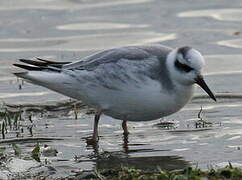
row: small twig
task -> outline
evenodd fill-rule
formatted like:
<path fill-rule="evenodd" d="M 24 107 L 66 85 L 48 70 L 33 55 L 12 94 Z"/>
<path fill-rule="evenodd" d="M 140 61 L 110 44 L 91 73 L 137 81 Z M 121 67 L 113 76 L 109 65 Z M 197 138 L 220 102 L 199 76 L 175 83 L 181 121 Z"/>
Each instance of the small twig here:
<path fill-rule="evenodd" d="M 33 123 L 32 117 L 32 113 L 31 115 L 30 113 L 28 117 L 30 122 Z"/>
<path fill-rule="evenodd" d="M 2 139 L 5 139 L 5 121 L 3 121 L 2 126 L 2 130 L 1 128 L 2 134 Z"/>
<path fill-rule="evenodd" d="M 198 114 L 198 117 L 201 121 L 202 119 L 201 115 L 203 108 L 202 110 L 202 105 L 201 108 Z"/>

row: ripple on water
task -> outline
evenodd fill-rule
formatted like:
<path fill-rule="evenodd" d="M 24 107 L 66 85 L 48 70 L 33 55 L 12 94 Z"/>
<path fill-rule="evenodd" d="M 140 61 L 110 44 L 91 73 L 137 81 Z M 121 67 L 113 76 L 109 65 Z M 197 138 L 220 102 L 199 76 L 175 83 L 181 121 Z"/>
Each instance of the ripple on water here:
<path fill-rule="evenodd" d="M 242 56 L 241 54 L 223 55 L 218 54 L 216 55 L 206 55 L 205 57 L 206 61 L 206 65 L 204 71 L 206 72 L 203 74 L 211 76 L 212 75 L 221 75 L 238 74 L 242 74 L 242 61 L 241 63 Z"/>
<path fill-rule="evenodd" d="M 146 24 L 136 24 L 138 25 L 133 24 L 129 24 L 113 23 L 107 23 L 103 22 L 103 23 L 98 22 L 100 23 L 83 23 L 69 24 L 57 26 L 56 28 L 60 30 L 113 30 L 120 29 L 137 28 L 145 28 L 150 26 Z"/>
<path fill-rule="evenodd" d="M 242 48 L 242 39 L 235 39 L 234 40 L 230 40 L 220 41 L 216 43 L 219 45 L 233 48 Z"/>
<path fill-rule="evenodd" d="M 229 141 L 239 139 L 241 139 L 241 136 L 234 136 L 227 139 Z"/>
<path fill-rule="evenodd" d="M 177 152 L 186 151 L 190 149 L 191 148 L 180 148 L 178 149 L 173 149 L 173 151 Z"/>
<path fill-rule="evenodd" d="M 237 104 L 231 103 L 225 103 L 223 104 L 219 104 L 209 105 L 203 106 L 203 110 L 212 110 L 222 108 L 229 108 L 242 107 L 242 103 L 235 103 Z M 188 107 L 190 108 L 185 108 L 180 111 L 186 111 L 197 110 L 197 111 L 201 109 L 200 107 Z"/>
<path fill-rule="evenodd" d="M 209 17 L 217 20 L 226 21 L 242 21 L 242 13 L 241 9 L 210 9 L 208 10 L 200 10 L 190 11 L 178 13 L 177 17 Z"/>
<path fill-rule="evenodd" d="M 120 46 L 129 45 L 135 45 L 149 43 L 157 43 L 163 41 L 172 40 L 176 38 L 175 34 L 158 33 L 150 31 L 144 32 L 132 32 L 128 34 L 124 32 L 117 33 L 99 34 L 80 36 L 56 37 L 45 38 L 25 39 L 0 39 L 0 52 L 19 52 L 40 51 L 85 51 L 106 49 Z"/>
<path fill-rule="evenodd" d="M 0 98 L 6 98 L 21 97 L 27 97 L 32 96 L 30 97 L 41 96 L 46 95 L 50 93 L 51 92 L 47 92 L 47 91 L 45 92 L 36 92 L 26 93 L 28 92 L 22 93 L 0 93 Z"/>
<path fill-rule="evenodd" d="M 19 1 L 14 1 L 14 3 L 11 1 L 1 1 L 0 5 L 0 10 L 11 10 L 32 9 L 39 9 L 58 10 L 83 9 L 96 8 L 100 8 L 116 6 L 139 4 L 151 2 L 153 0 L 120 0 L 110 1 L 108 0 L 100 2 L 98 1 L 87 1 L 79 0 L 75 1 L 55 0 L 38 0 L 34 1 L 30 0 L 23 0 Z"/>
<path fill-rule="evenodd" d="M 240 117 L 232 117 L 234 118 L 230 119 L 230 122 L 234 124 L 242 124 L 242 118 Z"/>

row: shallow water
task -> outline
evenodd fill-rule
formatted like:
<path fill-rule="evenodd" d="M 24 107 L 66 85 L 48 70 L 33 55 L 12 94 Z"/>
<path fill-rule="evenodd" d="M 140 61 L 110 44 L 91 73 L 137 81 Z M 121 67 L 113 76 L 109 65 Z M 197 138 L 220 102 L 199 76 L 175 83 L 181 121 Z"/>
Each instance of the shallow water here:
<path fill-rule="evenodd" d="M 29 103 L 43 103 L 49 101 L 58 101 L 68 98 L 41 87 L 18 81 L 10 72 L 21 71 L 11 65 L 19 58 L 44 57 L 61 61 L 77 60 L 96 51 L 117 46 L 151 43 L 159 43 L 173 47 L 185 45 L 193 46 L 204 54 L 206 59 L 205 78 L 212 90 L 216 93 L 238 95 L 242 93 L 242 62 L 241 49 L 242 45 L 241 36 L 241 13 L 239 9 L 242 1 L 236 0 L 229 4 L 226 0 L 220 1 L 208 1 L 200 0 L 193 3 L 186 1 L 132 0 L 112 1 L 108 0 L 102 1 L 68 0 L 22 1 L 13 0 L 0 2 L 0 83 L 0 101 L 14 104 Z M 50 158 L 51 164 L 57 171 L 56 176 L 64 176 L 70 173 L 73 168 L 90 169 L 96 168 L 98 169 L 123 165 L 129 165 L 141 168 L 155 168 L 159 166 L 166 169 L 177 169 L 189 164 L 205 168 L 209 165 L 215 165 L 220 166 L 225 164 L 229 161 L 241 166 L 241 150 L 242 126 L 241 98 L 233 99 L 218 99 L 217 103 L 207 99 L 198 99 L 193 101 L 181 111 L 166 118 L 165 121 L 175 122 L 176 129 L 165 129 L 155 125 L 161 120 L 147 122 L 129 123 L 130 134 L 128 140 L 123 137 L 121 129 L 121 121 L 115 120 L 103 115 L 100 124 L 100 140 L 99 147 L 87 147 L 84 137 L 90 136 L 92 131 L 93 115 L 79 114 L 79 118 L 75 120 L 72 115 L 58 118 L 34 118 L 33 137 L 61 137 L 65 140 L 54 140 L 46 143 L 56 148 L 59 152 L 56 158 Z M 204 128 L 195 128 L 194 124 L 201 105 L 203 106 L 203 119 L 213 123 L 212 127 Z M 25 152 L 29 152 L 36 144 L 27 142 L 20 145 Z M 198 88 L 195 95 L 205 93 Z M 6 138 L 13 138 L 15 134 L 8 134 Z M 25 130 L 24 137 L 29 137 L 29 133 Z"/>
<path fill-rule="evenodd" d="M 241 16 L 242 14 L 241 9 L 236 9 L 230 8 L 232 9 L 216 9 L 202 10 L 198 10 L 192 11 L 182 12 L 178 14 L 178 17 L 209 17 L 213 18 L 217 20 L 226 21 L 241 21 Z"/>

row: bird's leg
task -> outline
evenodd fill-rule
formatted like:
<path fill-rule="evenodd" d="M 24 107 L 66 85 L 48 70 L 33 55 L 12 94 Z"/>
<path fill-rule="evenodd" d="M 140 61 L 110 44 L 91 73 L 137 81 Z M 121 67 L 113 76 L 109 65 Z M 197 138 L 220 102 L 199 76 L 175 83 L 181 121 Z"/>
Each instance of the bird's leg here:
<path fill-rule="evenodd" d="M 97 112 L 95 115 L 94 120 L 94 124 L 93 133 L 92 137 L 87 139 L 87 145 L 95 145 L 96 147 L 98 140 L 98 124 L 101 114 L 101 112 Z"/>
<path fill-rule="evenodd" d="M 125 120 L 124 119 L 122 123 L 123 133 L 123 148 L 125 153 L 128 153 L 129 152 L 128 141 L 129 143 L 128 138 L 128 134 L 129 134 L 127 126 L 127 121 Z"/>
<path fill-rule="evenodd" d="M 123 132 L 124 135 L 128 135 L 129 134 L 127 126 L 127 120 L 123 120 L 122 124 Z"/>
<path fill-rule="evenodd" d="M 101 112 L 100 114 L 99 112 L 95 114 L 94 121 L 93 138 L 92 136 L 93 141 L 94 141 L 98 142 L 98 138 L 99 140 L 98 135 L 98 123 L 100 118 Z"/>

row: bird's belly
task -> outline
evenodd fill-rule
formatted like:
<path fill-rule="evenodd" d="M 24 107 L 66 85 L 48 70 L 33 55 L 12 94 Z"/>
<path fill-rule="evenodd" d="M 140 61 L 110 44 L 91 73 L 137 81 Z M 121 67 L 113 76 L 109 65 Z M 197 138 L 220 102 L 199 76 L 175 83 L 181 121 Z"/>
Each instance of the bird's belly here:
<path fill-rule="evenodd" d="M 133 92 L 132 91 L 128 92 L 111 92 L 104 98 L 106 99 L 102 101 L 101 108 L 104 114 L 108 115 L 116 119 L 132 121 L 148 121 L 158 119 L 162 117 L 166 116 L 178 111 L 180 109 L 186 104 L 188 100 L 184 99 L 183 102 L 178 102 L 176 95 L 171 92 L 161 92 L 159 88 L 159 90 L 154 90 L 145 92 L 142 90 L 139 91 L 137 90 Z"/>
<path fill-rule="evenodd" d="M 161 104 L 159 107 L 152 106 L 150 107 L 140 105 L 134 106 L 126 105 L 126 107 L 117 107 L 103 110 L 104 114 L 108 115 L 116 119 L 132 121 L 148 121 L 158 119 L 162 117 L 166 116 L 172 113 L 169 109 L 163 109 Z M 152 108 L 153 107 L 155 108 Z"/>
<path fill-rule="evenodd" d="M 185 88 L 183 89 L 179 87 L 172 89 L 164 89 L 158 81 L 149 80 L 145 82 L 141 82 L 134 84 L 124 84 L 120 85 L 113 83 L 113 87 L 118 87 L 116 88 L 99 86 L 98 88 L 92 88 L 82 89 L 81 93 L 86 92 L 81 96 L 83 101 L 92 106 L 103 112 L 103 113 L 116 119 L 132 121 L 145 121 L 154 120 L 171 114 L 176 112 L 182 108 L 189 100 L 192 94 L 192 88 Z"/>

